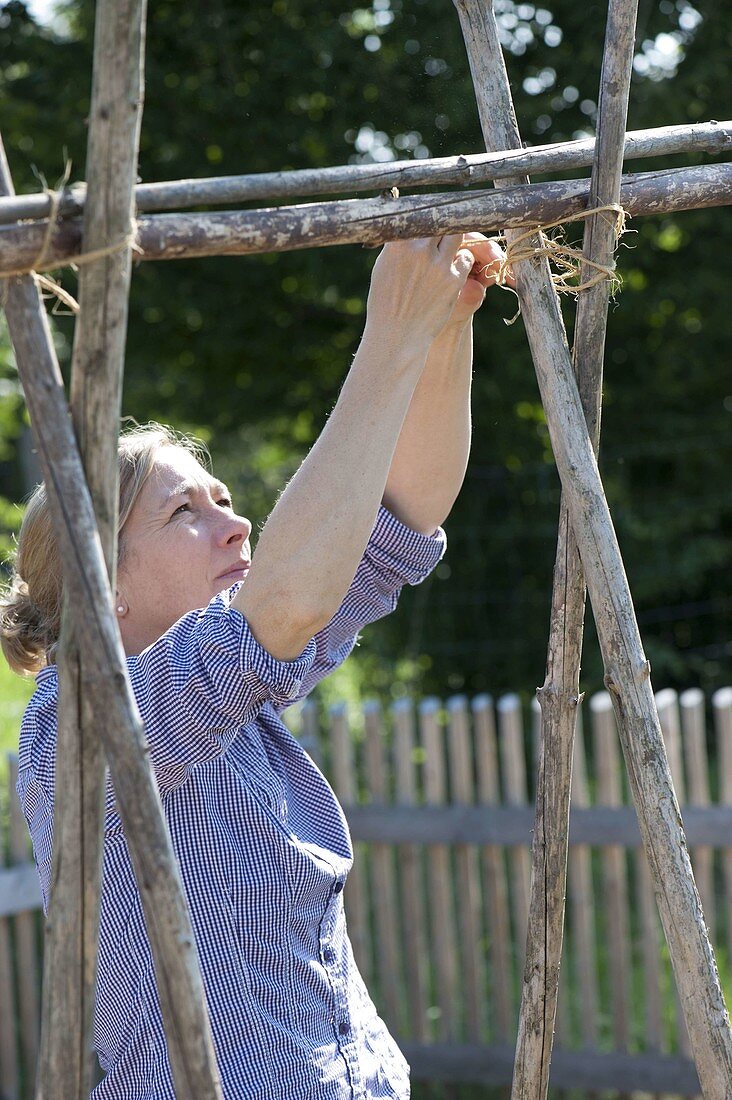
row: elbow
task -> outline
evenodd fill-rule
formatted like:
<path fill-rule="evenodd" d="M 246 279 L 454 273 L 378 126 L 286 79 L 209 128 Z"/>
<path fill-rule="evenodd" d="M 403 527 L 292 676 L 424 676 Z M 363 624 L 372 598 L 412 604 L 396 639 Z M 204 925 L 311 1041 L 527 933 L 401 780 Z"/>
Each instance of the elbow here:
<path fill-rule="evenodd" d="M 331 610 L 327 607 L 304 601 L 300 592 L 293 594 L 284 586 L 277 586 L 277 590 L 261 591 L 250 590 L 248 578 L 231 604 L 243 614 L 256 641 L 277 660 L 290 661 L 299 657 L 312 637 L 328 623 L 337 609 Z"/>
<path fill-rule="evenodd" d="M 429 537 L 433 536 L 446 519 L 456 499 L 456 495 L 441 498 L 437 501 L 431 501 L 426 494 L 413 494 L 398 498 L 385 493 L 382 502 L 385 507 L 401 522 L 414 531 Z"/>
<path fill-rule="evenodd" d="M 292 599 L 283 598 L 281 604 L 282 617 L 281 622 L 283 631 L 291 634 L 292 638 L 301 640 L 300 652 L 311 638 L 317 634 L 328 625 L 340 606 L 342 598 L 337 601 L 321 600 L 303 600 L 302 594 L 298 592 Z"/>

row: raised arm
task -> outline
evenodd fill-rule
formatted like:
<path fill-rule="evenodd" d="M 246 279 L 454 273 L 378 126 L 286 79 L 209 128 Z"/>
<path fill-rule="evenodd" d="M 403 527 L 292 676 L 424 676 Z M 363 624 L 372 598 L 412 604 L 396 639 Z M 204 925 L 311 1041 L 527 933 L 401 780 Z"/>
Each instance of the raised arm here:
<path fill-rule="evenodd" d="M 349 588 L 371 532 L 383 494 L 400 432 L 433 342 L 448 321 L 474 263 L 472 252 L 460 249 L 462 233 L 435 240 L 401 242 L 385 245 L 373 269 L 364 336 L 337 402 L 318 440 L 280 497 L 260 536 L 248 576 L 232 604 L 245 614 L 255 638 L 274 656 L 285 660 L 297 657 L 309 639 L 333 617 Z"/>
<path fill-rule="evenodd" d="M 495 282 L 495 273 L 504 255 L 497 243 L 478 234 L 466 234 L 465 238 L 475 258 L 474 266 L 450 318 L 431 346 L 427 361 L 414 392 L 399 438 L 387 479 L 383 502 L 403 523 L 424 534 L 431 534 L 445 521 L 460 490 L 467 466 L 471 439 L 471 415 L 470 404 L 473 352 L 472 317 L 484 300 L 486 287 Z"/>

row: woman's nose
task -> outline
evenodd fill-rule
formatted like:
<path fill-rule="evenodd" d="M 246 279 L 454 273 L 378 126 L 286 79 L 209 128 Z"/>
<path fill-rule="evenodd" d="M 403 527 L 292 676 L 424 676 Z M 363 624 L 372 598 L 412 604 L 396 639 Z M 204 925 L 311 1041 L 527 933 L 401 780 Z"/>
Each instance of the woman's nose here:
<path fill-rule="evenodd" d="M 229 519 L 222 532 L 222 541 L 228 544 L 241 541 L 244 542 L 248 539 L 252 529 L 252 523 L 246 518 L 234 514 L 227 518 Z"/>
<path fill-rule="evenodd" d="M 237 516 L 235 516 L 238 529 L 241 533 L 243 541 L 246 541 L 250 536 L 252 529 L 252 523 L 245 517 Z"/>

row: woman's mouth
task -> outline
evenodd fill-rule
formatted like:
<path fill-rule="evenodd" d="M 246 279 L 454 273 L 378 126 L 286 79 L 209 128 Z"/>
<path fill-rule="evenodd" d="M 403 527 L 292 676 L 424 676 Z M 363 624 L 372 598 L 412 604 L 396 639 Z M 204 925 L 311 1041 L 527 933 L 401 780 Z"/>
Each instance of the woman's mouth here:
<path fill-rule="evenodd" d="M 247 561 L 235 564 L 218 576 L 217 580 L 225 580 L 229 579 L 236 580 L 242 579 L 247 573 L 251 563 Z"/>

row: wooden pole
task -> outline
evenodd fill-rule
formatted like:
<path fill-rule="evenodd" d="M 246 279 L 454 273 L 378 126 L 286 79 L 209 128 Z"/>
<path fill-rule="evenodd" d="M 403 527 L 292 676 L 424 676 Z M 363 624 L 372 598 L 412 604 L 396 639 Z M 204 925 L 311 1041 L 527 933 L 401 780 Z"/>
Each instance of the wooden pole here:
<path fill-rule="evenodd" d="M 153 215 L 137 220 L 136 260 L 163 260 L 282 251 L 339 244 L 363 243 L 374 247 L 392 239 L 428 237 L 461 230 L 481 230 L 485 232 L 545 224 L 586 210 L 590 184 L 585 179 L 507 187 L 497 190 L 410 196 L 396 199 L 387 196 L 233 212 Z M 624 176 L 620 199 L 631 217 L 732 204 L 732 162 Z M 33 269 L 47 233 L 46 221 L 0 227 L 0 276 Z M 77 218 L 58 221 L 49 238 L 43 270 L 75 262 L 81 250 L 81 223 Z"/>
<path fill-rule="evenodd" d="M 656 894 L 704 1095 L 715 1100 L 728 1095 L 732 1073 L 732 1033 L 694 881 L 651 688 L 649 666 L 642 647 L 624 569 L 585 420 L 557 300 L 545 260 L 531 259 L 516 264 L 517 285 L 555 457 L 588 584 L 606 669 L 606 683 L 612 695 L 643 840 L 649 856 Z M 467 48 L 487 148 L 520 148 L 520 139 L 493 13 L 481 0 L 456 0 Z"/>
<path fill-rule="evenodd" d="M 542 736 L 534 833 L 532 880 L 525 974 L 523 983 L 512 1092 L 514 1100 L 532 1097 L 541 1100 L 547 1097 L 563 939 L 572 768 L 577 707 L 581 698 L 579 684 L 585 602 L 585 584 L 579 551 L 570 521 L 565 498 L 560 505 L 559 531 L 554 573 L 546 678 L 538 696 L 542 710 Z M 600 87 L 597 134 L 589 200 L 589 208 L 618 203 L 628 99 L 632 67 L 637 0 L 610 0 Z M 605 330 L 610 287 L 607 280 L 588 288 L 578 299 L 573 360 L 589 434 L 595 455 L 598 451 Z M 614 267 L 616 217 L 609 213 L 592 216 L 585 224 L 583 256 L 595 264 Z M 583 265 L 581 281 L 590 279 L 593 268 Z"/>
<path fill-rule="evenodd" d="M 99 716 L 89 704 L 95 690 L 76 639 L 74 619 L 86 609 L 65 601 L 58 663 L 60 688 L 56 764 L 53 888 L 45 937 L 43 1023 L 36 1097 L 88 1097 L 93 1085 L 94 1066 L 92 1032 L 96 984 L 104 810 L 105 762 L 98 726 Z M 71 385 L 71 412 L 93 503 L 111 587 L 115 585 L 117 546 L 118 478 L 117 448 L 131 262 L 129 246 L 82 269 L 80 276 L 80 315 L 76 324 Z M 83 240 L 86 252 L 131 236 L 132 192 L 136 175 L 140 122 L 142 112 L 145 0 L 101 1 L 97 4 L 87 169 L 90 190 L 85 210 Z"/>
<path fill-rule="evenodd" d="M 593 164 L 595 138 L 580 139 L 518 150 L 376 164 L 363 164 L 300 170 L 138 184 L 134 190 L 136 209 L 140 212 L 174 210 L 192 206 L 235 204 L 256 201 L 362 191 L 381 191 L 395 186 L 400 189 L 454 184 L 465 186 L 520 174 L 572 171 Z M 625 136 L 625 160 L 692 152 L 717 153 L 732 149 L 732 121 L 661 127 L 628 132 Z M 47 218 L 52 210 L 50 194 L 44 193 L 0 198 L 0 224 Z M 77 183 L 65 189 L 60 196 L 58 214 L 62 217 L 74 217 L 82 213 L 86 195 L 86 183 Z"/>
<path fill-rule="evenodd" d="M 76 623 L 78 644 L 94 690 L 88 693 L 87 704 L 94 711 L 113 780 L 118 808 L 128 841 L 148 927 L 177 1096 L 183 1100 L 222 1097 L 190 919 L 155 780 L 150 767 L 146 740 L 126 671 L 125 658 L 113 612 L 113 602 L 92 505 L 74 433 L 45 310 L 34 278 L 24 276 L 7 280 L 5 308 L 58 541 L 66 591 L 71 604 L 86 610 Z M 12 185 L 3 148 L 0 144 L 0 192 L 12 194 Z M 68 1094 L 52 1091 L 54 1082 L 44 1082 L 48 1096 L 64 1100 Z"/>

